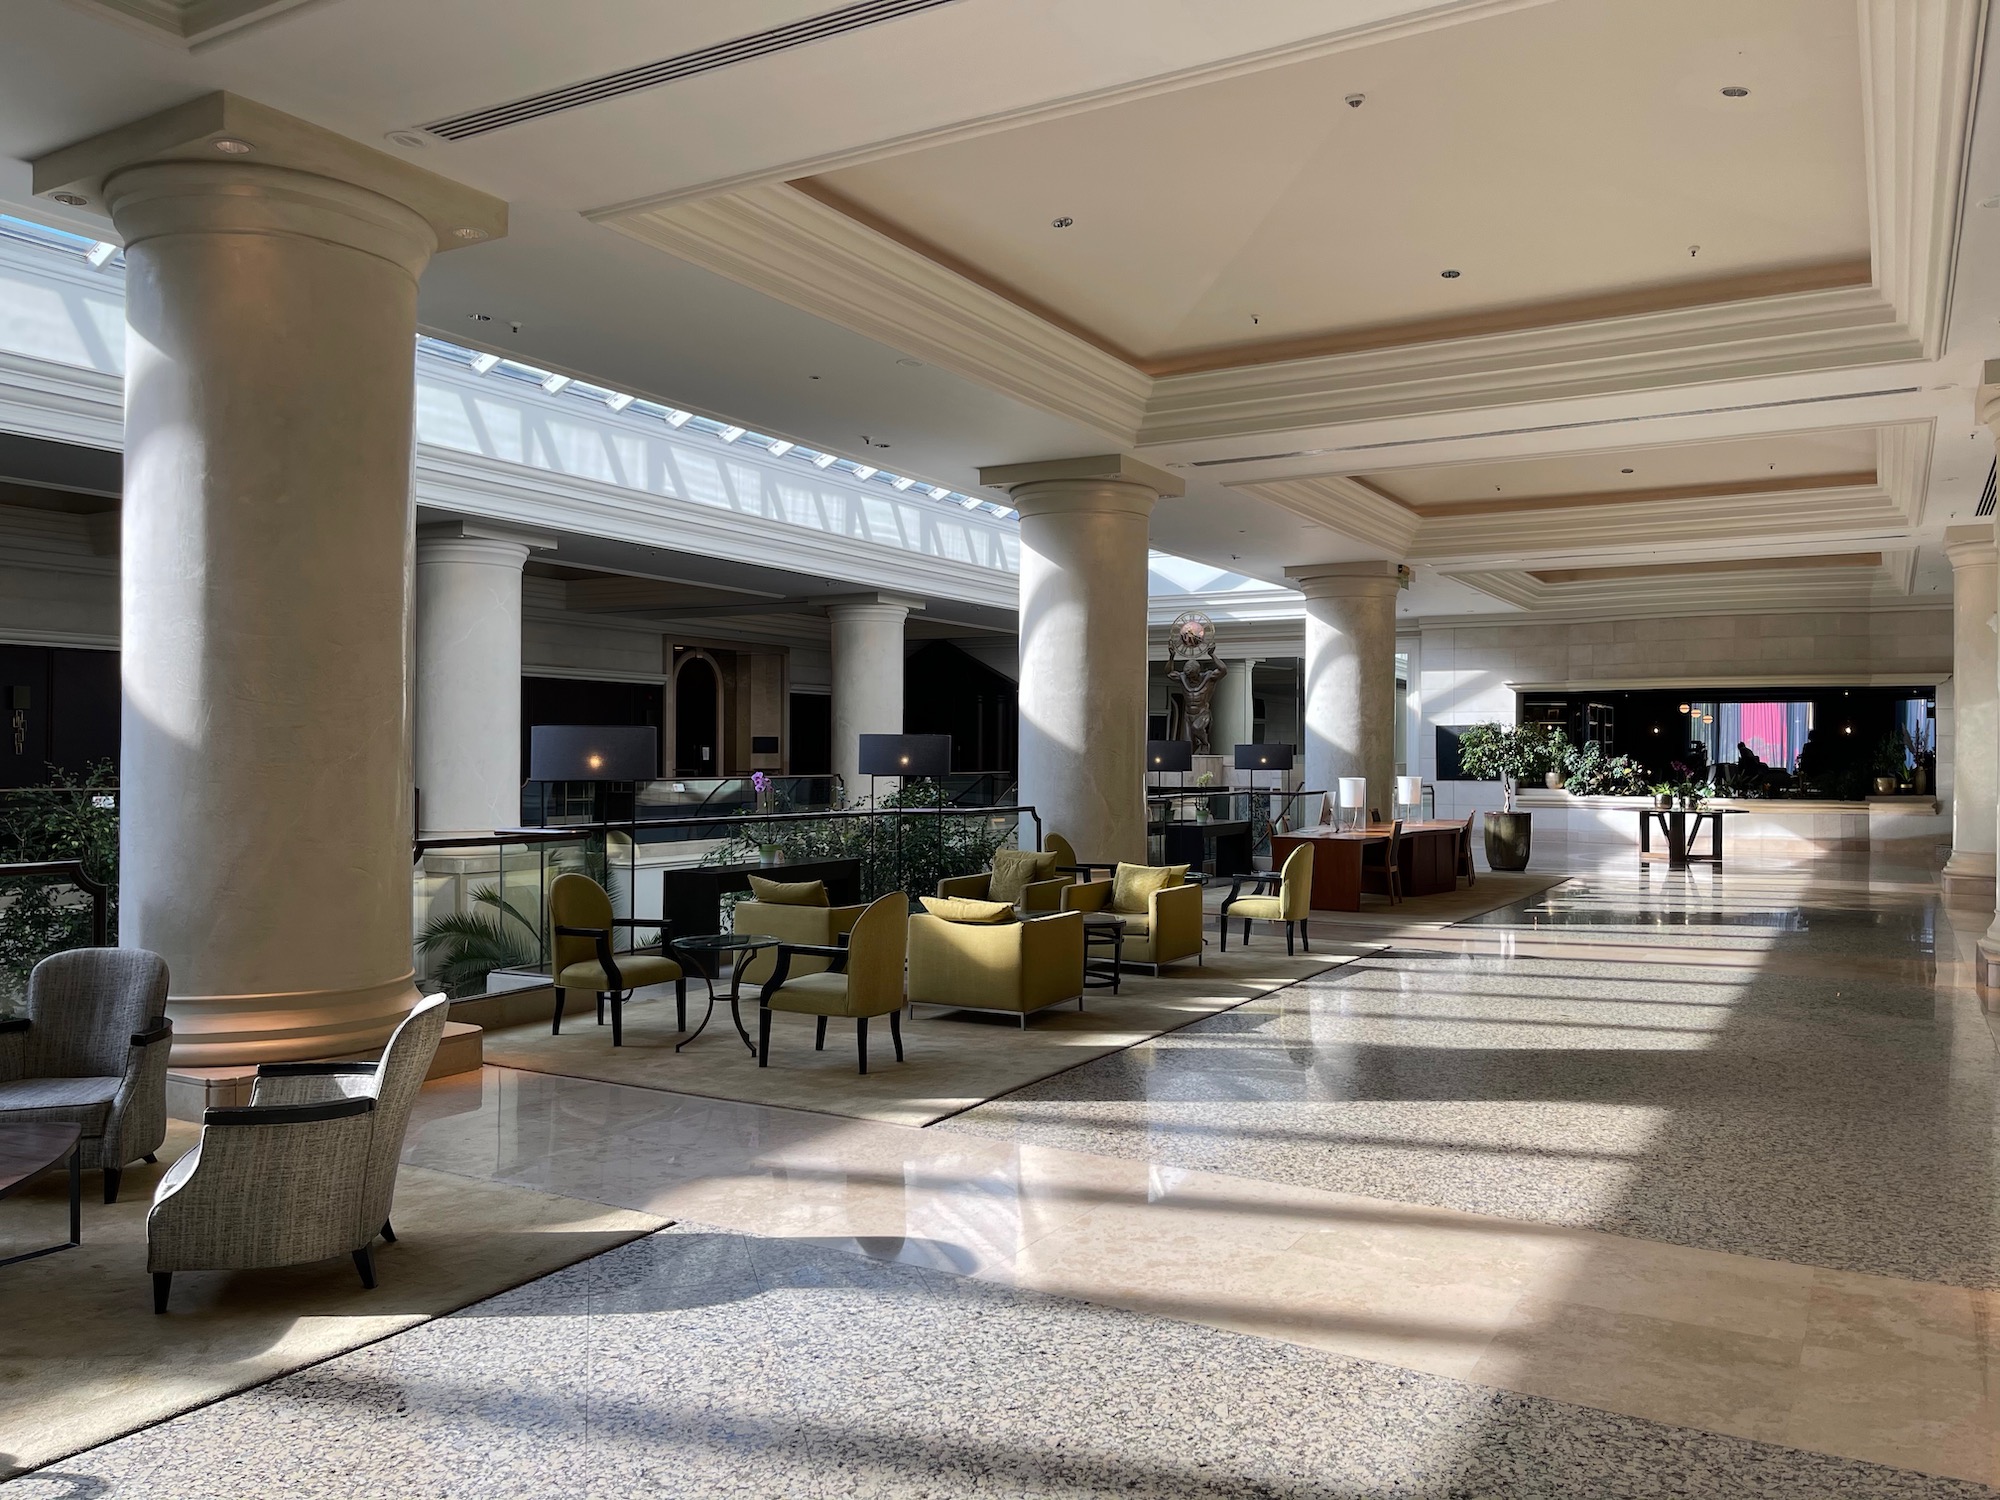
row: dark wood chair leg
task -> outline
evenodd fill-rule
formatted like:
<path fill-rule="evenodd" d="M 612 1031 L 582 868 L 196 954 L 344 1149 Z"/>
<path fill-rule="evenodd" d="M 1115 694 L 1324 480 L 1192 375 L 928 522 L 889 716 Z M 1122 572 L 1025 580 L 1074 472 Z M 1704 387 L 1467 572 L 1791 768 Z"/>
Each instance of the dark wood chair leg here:
<path fill-rule="evenodd" d="M 122 1174 L 122 1168 L 106 1166 L 103 1170 L 104 1181 L 103 1190 L 103 1202 L 108 1205 L 116 1203 Z"/>
<path fill-rule="evenodd" d="M 1220 938 L 1220 951 L 1227 952 L 1228 930 L 1229 919 L 1226 905 L 1219 914 L 1218 922 Z"/>
<path fill-rule="evenodd" d="M 824 1051 L 828 1020 L 827 1016 L 816 1017 L 816 1030 L 815 1051 Z"/>
<path fill-rule="evenodd" d="M 1243 919 L 1243 927 L 1242 940 L 1245 947 L 1247 948 L 1251 935 L 1251 919 L 1246 919 Z"/>
<path fill-rule="evenodd" d="M 605 1025 L 605 994 L 600 991 L 596 997 L 596 1023 L 600 1026 Z"/>
<path fill-rule="evenodd" d="M 1301 946 L 1305 952 L 1310 953 L 1309 930 L 1307 921 L 1301 920 L 1299 924 L 1299 933 Z"/>
<path fill-rule="evenodd" d="M 554 991 L 555 999 L 555 1007 L 552 1025 L 552 1035 L 559 1035 L 566 1001 L 566 990 L 557 986 Z"/>
<path fill-rule="evenodd" d="M 896 1060 L 900 1062 L 904 1061 L 904 1054 L 900 1026 L 900 1011 L 890 1013 L 890 1027 Z"/>
<path fill-rule="evenodd" d="M 154 1272 L 152 1276 L 154 1311 L 156 1315 L 166 1313 L 173 1272 Z"/>
<path fill-rule="evenodd" d="M 352 1252 L 353 1262 L 362 1282 L 364 1289 L 373 1290 L 376 1286 L 371 1247 L 365 1246 Z"/>
<path fill-rule="evenodd" d="M 859 1073 L 865 1075 L 868 1071 L 867 1041 L 868 1025 L 868 1018 L 864 1016 L 857 1018 L 857 1045 L 859 1064 Z"/>
<path fill-rule="evenodd" d="M 760 1007 L 759 1022 L 759 1043 L 757 1055 L 759 1067 L 767 1067 L 770 1049 L 771 1027 L 771 1010 L 767 1007 Z"/>
<path fill-rule="evenodd" d="M 390 1221 L 385 1220 L 381 1230 L 381 1238 L 387 1243 L 397 1243 L 397 1238 Z"/>
<path fill-rule="evenodd" d="M 622 1014 L 623 992 L 613 992 L 610 996 L 611 1019 L 614 1048 L 622 1046 Z"/>
<path fill-rule="evenodd" d="M 156 1153 L 146 1153 L 142 1159 L 146 1164 L 155 1165 L 159 1162 Z"/>
<path fill-rule="evenodd" d="M 675 988 L 677 1023 L 677 1031 L 685 1032 L 687 1028 L 686 1023 L 686 981 L 684 976 L 676 981 Z"/>
<path fill-rule="evenodd" d="M 1286 947 L 1288 956 L 1295 956 L 1295 924 L 1288 920 L 1285 924 Z"/>

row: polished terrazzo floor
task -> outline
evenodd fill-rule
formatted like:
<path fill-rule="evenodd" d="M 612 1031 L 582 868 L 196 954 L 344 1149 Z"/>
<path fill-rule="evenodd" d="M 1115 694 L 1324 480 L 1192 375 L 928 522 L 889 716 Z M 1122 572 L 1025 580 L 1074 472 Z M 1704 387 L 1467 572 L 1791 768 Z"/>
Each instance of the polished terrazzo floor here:
<path fill-rule="evenodd" d="M 1464 926 L 1408 936 L 1356 964 L 922 1129 L 500 1068 L 424 1091 L 408 1163 L 659 1214 L 677 1225 L 473 1307 L 13 1481 L 22 1497 L 236 1495 L 1305 1496 L 1968 1496 L 2000 1493 L 2000 1259 L 1994 1253 L 1995 1040 L 1967 970 L 1974 925 L 1954 929 L 1925 873 L 1823 862 L 1809 870 L 1736 868 L 1667 879 L 1614 865 Z"/>

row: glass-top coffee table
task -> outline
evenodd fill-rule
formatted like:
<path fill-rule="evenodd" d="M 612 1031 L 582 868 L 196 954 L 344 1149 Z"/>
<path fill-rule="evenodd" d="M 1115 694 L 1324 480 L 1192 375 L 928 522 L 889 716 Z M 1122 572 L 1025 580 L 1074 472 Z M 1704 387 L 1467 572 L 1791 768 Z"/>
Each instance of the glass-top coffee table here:
<path fill-rule="evenodd" d="M 708 992 L 708 1005 L 701 1021 L 688 1036 L 676 1045 L 676 1053 L 699 1037 L 713 1015 L 717 998 L 715 986 L 725 955 L 731 956 L 728 998 L 732 1019 L 741 1039 L 754 1056 L 756 1050 L 740 1015 L 740 984 L 743 971 L 752 955 L 759 950 L 779 946 L 779 938 L 752 934 L 721 933 L 673 939 L 672 950 L 684 957 L 703 976 Z"/>
<path fill-rule="evenodd" d="M 0 1265 L 36 1258 L 80 1245 L 80 1127 L 74 1124 L 36 1122 L 0 1125 L 0 1198 L 11 1196 L 26 1187 L 39 1173 L 68 1159 L 69 1175 L 69 1239 L 64 1243 L 1 1258 Z"/>

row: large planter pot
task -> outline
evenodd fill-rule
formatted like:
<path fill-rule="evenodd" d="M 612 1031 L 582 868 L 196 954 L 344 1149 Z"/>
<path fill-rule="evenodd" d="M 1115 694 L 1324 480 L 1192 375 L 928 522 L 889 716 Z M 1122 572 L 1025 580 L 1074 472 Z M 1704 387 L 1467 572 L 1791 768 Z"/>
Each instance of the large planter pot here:
<path fill-rule="evenodd" d="M 1884 796 L 1895 795 L 1898 785 L 1895 777 L 1876 777 L 1874 781 L 1874 787 L 1876 794 Z"/>
<path fill-rule="evenodd" d="M 1499 871 L 1519 871 L 1527 866 L 1530 854 L 1532 814 L 1517 812 L 1487 812 L 1484 818 L 1484 839 L 1487 862 L 1491 869 Z"/>

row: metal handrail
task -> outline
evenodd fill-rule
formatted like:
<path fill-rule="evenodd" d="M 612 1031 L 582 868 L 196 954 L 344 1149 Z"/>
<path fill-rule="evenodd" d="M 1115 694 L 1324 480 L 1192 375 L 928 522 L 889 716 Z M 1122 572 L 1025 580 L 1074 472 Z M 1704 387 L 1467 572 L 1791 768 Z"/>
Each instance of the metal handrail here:
<path fill-rule="evenodd" d="M 968 809 L 949 805 L 941 807 L 872 807 L 784 813 L 746 813 L 742 815 L 613 820 L 569 825 L 499 829 L 490 834 L 420 838 L 413 841 L 413 858 L 436 849 L 458 850 L 509 845 L 562 842 L 597 834 L 623 833 L 655 828 L 712 828 L 721 823 L 751 824 L 806 823 L 859 818 L 1028 816 L 1034 823 L 1038 850 L 1043 843 L 1043 822 L 1037 809 L 1030 804 Z"/>
<path fill-rule="evenodd" d="M 107 945 L 108 927 L 108 888 L 90 875 L 81 860 L 57 860 L 0 864 L 0 879 L 40 876 L 62 877 L 85 892 L 92 901 L 92 946 L 103 947 Z"/>

